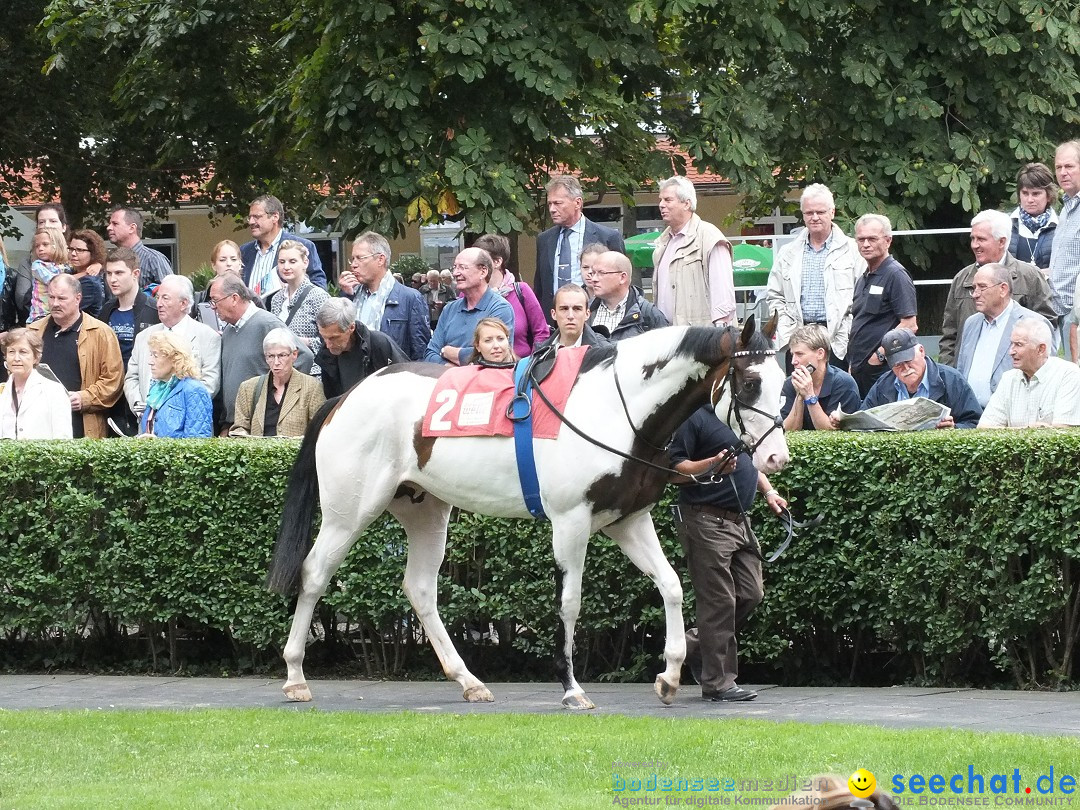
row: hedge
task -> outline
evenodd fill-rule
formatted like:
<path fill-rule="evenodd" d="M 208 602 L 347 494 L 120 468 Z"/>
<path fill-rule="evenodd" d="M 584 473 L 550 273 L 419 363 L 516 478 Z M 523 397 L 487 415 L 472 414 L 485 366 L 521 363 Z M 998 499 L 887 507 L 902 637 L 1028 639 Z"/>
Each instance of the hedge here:
<path fill-rule="evenodd" d="M 824 512 L 822 526 L 799 534 L 788 552 L 766 571 L 766 596 L 740 641 L 745 674 L 790 683 L 898 683 L 1069 686 L 1076 672 L 1080 631 L 1079 431 L 953 431 L 910 435 L 806 434 L 790 436 L 794 462 L 773 480 L 799 517 Z M 113 440 L 0 444 L 0 484 L 9 494 L 0 516 L 2 661 L 9 668 L 78 668 L 241 672 L 282 666 L 278 658 L 289 624 L 290 604 L 262 588 L 296 441 Z M 460 514 L 455 519 L 440 588 L 441 614 L 468 662 L 481 678 L 550 678 L 556 613 L 549 529 L 545 524 Z M 404 533 L 386 516 L 361 537 L 333 582 L 313 632 L 318 639 L 309 658 L 315 666 L 341 666 L 369 676 L 430 674 L 438 669 L 399 587 L 404 563 Z M 607 539 L 598 536 L 590 547 L 578 633 L 577 667 L 583 679 L 649 680 L 659 668 L 664 613 L 656 590 Z M 759 507 L 753 522 L 766 551 L 782 540 L 782 526 Z M 681 569 L 681 554 L 665 507 L 653 513 L 669 558 Z"/>

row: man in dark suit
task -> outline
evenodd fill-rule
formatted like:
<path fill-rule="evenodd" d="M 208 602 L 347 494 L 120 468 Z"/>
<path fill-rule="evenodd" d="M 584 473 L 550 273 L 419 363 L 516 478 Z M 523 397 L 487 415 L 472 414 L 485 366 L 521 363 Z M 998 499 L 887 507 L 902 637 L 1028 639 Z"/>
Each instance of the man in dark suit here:
<path fill-rule="evenodd" d="M 602 243 L 612 250 L 625 253 L 625 245 L 621 234 L 614 229 L 594 223 L 583 215 L 583 193 L 577 178 L 567 175 L 556 175 L 546 186 L 549 213 L 554 226 L 540 233 L 537 239 L 536 273 L 533 288 L 543 310 L 547 312 L 554 308 L 554 291 L 570 282 L 585 287 L 580 267 L 580 255 L 586 246 L 593 243 Z"/>
<path fill-rule="evenodd" d="M 1044 316 L 1020 305 L 1012 296 L 1012 270 L 1002 263 L 994 262 L 980 266 L 973 277 L 972 298 L 977 312 L 966 319 L 962 328 L 956 367 L 972 388 L 981 406 L 985 408 L 1003 373 L 1014 367 L 1009 352 L 1013 328 L 1017 321 L 1026 318 L 1034 318 L 1051 324 Z"/>
<path fill-rule="evenodd" d="M 264 298 L 282 287 L 277 271 L 277 255 L 280 244 L 288 240 L 297 241 L 308 249 L 309 256 L 308 277 L 316 286 L 326 289 L 327 281 L 316 246 L 311 241 L 284 230 L 285 212 L 281 201 L 270 195 L 263 195 L 254 200 L 249 207 L 248 224 L 253 240 L 241 246 L 242 280 L 257 297 Z"/>

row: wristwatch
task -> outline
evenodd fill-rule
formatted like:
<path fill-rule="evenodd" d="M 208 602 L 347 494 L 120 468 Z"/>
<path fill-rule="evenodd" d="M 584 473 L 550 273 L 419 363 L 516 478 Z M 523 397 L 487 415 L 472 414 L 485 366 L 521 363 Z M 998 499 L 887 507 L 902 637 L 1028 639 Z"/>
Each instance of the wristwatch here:
<path fill-rule="evenodd" d="M 807 406 L 811 406 L 819 403 L 819 397 L 816 395 L 812 395 L 812 396 L 804 398 L 804 401 Z"/>
<path fill-rule="evenodd" d="M 876 352 L 876 358 L 880 364 L 885 364 L 886 360 L 886 356 L 883 350 L 879 349 Z"/>

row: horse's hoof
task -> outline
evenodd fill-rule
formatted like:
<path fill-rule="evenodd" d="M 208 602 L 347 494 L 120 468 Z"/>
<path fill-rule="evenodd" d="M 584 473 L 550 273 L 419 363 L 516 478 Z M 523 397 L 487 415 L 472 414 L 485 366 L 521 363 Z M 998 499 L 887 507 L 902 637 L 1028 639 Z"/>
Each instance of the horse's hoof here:
<path fill-rule="evenodd" d="M 482 684 L 481 685 L 470 687 L 464 691 L 463 696 L 466 701 L 471 703 L 494 702 L 494 696 L 487 687 Z"/>
<path fill-rule="evenodd" d="M 678 688 L 678 684 L 671 684 L 662 675 L 658 675 L 655 680 L 654 685 L 654 689 L 661 702 L 665 705 L 672 705 Z"/>
<path fill-rule="evenodd" d="M 282 688 L 288 700 L 299 702 L 310 702 L 312 699 L 312 694 L 306 682 L 295 684 L 287 684 Z"/>
<path fill-rule="evenodd" d="M 594 703 L 583 693 L 575 693 L 564 697 L 562 701 L 564 708 L 577 711 L 584 710 L 591 710 L 596 708 Z"/>

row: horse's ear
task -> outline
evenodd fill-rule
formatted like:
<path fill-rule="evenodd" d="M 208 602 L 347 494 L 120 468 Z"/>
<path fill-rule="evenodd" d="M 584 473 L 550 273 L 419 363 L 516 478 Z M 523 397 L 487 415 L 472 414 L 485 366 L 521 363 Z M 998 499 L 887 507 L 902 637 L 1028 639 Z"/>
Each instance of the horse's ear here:
<path fill-rule="evenodd" d="M 738 345 L 745 347 L 749 344 L 756 330 L 754 314 L 750 314 L 744 323 L 743 329 L 739 338 Z"/>
<path fill-rule="evenodd" d="M 764 335 L 771 341 L 775 340 L 778 323 L 779 310 L 774 310 L 771 315 L 768 321 L 762 330 Z"/>

